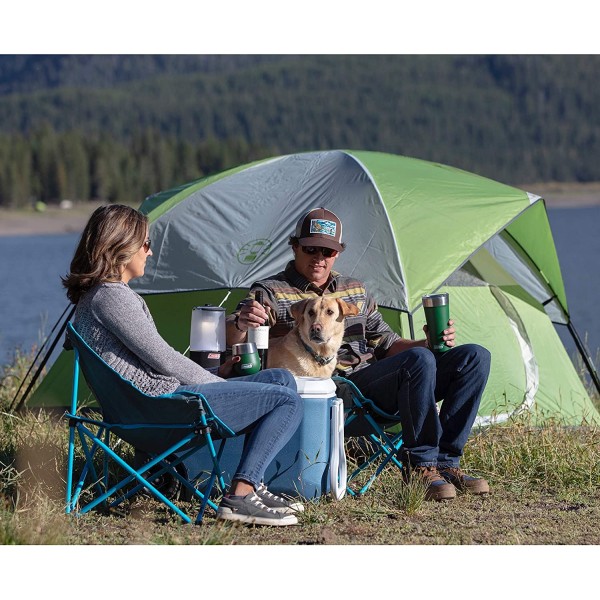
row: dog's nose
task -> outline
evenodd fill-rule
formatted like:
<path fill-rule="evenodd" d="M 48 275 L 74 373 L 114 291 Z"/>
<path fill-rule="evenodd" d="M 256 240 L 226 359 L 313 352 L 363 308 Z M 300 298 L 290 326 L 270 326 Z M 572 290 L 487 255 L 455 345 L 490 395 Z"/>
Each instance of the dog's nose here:
<path fill-rule="evenodd" d="M 314 323 L 311 328 L 311 332 L 314 333 L 321 333 L 322 329 L 322 325 L 319 323 Z"/>

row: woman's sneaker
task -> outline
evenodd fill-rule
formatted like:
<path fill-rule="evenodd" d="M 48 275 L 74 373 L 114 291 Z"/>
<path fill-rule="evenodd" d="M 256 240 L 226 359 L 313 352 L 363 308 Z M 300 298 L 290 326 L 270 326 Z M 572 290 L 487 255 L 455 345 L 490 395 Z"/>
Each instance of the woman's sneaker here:
<path fill-rule="evenodd" d="M 252 492 L 245 496 L 235 496 L 223 497 L 220 503 L 217 513 L 217 519 L 231 521 L 241 522 L 247 524 L 275 526 L 279 526 L 296 525 L 298 521 L 295 515 L 282 513 L 266 506 L 257 495 L 256 493 Z"/>
<path fill-rule="evenodd" d="M 304 507 L 302 503 L 272 494 L 262 482 L 256 491 L 256 494 L 266 506 L 278 512 L 286 514 L 291 513 L 304 512 Z"/>

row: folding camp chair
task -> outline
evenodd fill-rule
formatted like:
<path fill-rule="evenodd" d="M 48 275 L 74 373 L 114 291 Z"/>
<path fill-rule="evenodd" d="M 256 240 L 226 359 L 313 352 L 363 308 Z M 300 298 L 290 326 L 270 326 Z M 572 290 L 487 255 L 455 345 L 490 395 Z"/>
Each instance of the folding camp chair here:
<path fill-rule="evenodd" d="M 398 415 L 391 415 L 383 411 L 374 404 L 372 400 L 366 398 L 352 381 L 340 376 L 334 376 L 333 379 L 336 384 L 338 397 L 344 399 L 345 413 L 345 437 L 364 437 L 370 442 L 368 449 L 372 453 L 351 472 L 347 479 L 347 492 L 352 496 L 365 494 L 382 471 L 390 464 L 402 470 L 402 463 L 399 456 L 402 445 L 402 432 L 398 430 L 400 420 Z M 350 485 L 358 476 L 377 462 L 376 468 L 362 487 L 357 491 L 353 490 Z"/>
<path fill-rule="evenodd" d="M 75 353 L 71 409 L 65 416 L 69 422 L 69 438 L 66 499 L 66 513 L 83 514 L 99 506 L 114 507 L 140 491 L 149 492 L 188 523 L 193 520 L 159 490 L 157 482 L 168 476 L 179 482 L 201 504 L 194 523 L 201 523 L 207 505 L 216 511 L 217 507 L 210 498 L 216 483 L 223 492 L 225 486 L 219 462 L 227 438 L 235 436 L 234 432 L 215 416 L 205 398 L 198 393 L 181 393 L 153 397 L 145 394 L 111 368 L 81 337 L 70 322 L 67 326 L 67 339 Z M 195 482 L 189 481 L 181 472 L 181 463 L 200 450 L 208 450 L 214 467 L 200 493 Z M 79 376 L 80 368 L 99 405 L 102 416 L 99 420 L 85 416 L 77 405 Z M 73 486 L 76 432 L 86 460 L 75 485 Z M 137 466 L 135 458 L 129 459 L 121 441 L 125 441 L 147 457 L 147 461 Z M 222 441 L 217 454 L 213 441 L 212 430 Z M 102 475 L 98 476 L 97 465 L 102 460 Z M 109 465 L 119 474 L 109 473 Z"/>

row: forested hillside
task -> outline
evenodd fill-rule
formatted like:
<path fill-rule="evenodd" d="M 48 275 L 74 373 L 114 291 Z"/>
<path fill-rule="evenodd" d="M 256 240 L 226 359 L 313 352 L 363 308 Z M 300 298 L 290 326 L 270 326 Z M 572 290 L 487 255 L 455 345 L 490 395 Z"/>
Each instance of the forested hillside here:
<path fill-rule="evenodd" d="M 23 205 L 35 200 L 85 199 L 142 200 L 145 195 L 236 164 L 271 155 L 316 149 L 349 148 L 393 152 L 445 163 L 512 184 L 537 181 L 600 181 L 600 87 L 599 78 L 600 56 L 355 55 L 295 56 L 76 56 L 16 56 L 0 55 L 0 205 Z"/>

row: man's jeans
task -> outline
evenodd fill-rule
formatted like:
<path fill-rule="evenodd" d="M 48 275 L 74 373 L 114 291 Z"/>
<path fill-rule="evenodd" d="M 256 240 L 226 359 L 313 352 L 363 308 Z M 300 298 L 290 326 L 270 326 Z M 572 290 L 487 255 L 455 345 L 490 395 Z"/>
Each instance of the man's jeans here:
<path fill-rule="evenodd" d="M 404 461 L 408 457 L 412 466 L 458 466 L 479 407 L 480 402 L 489 374 L 491 359 L 490 353 L 483 347 L 473 344 L 458 345 L 449 351 L 435 354 L 424 348 L 413 348 L 376 362 L 350 375 L 349 379 L 353 381 L 364 395 L 385 411 L 400 416 L 403 434 L 403 449 Z M 443 400 L 439 414 L 436 403 Z"/>
<path fill-rule="evenodd" d="M 258 487 L 269 464 L 292 436 L 300 424 L 303 414 L 303 401 L 298 394 L 294 377 L 286 369 L 267 369 L 256 374 L 230 379 L 224 382 L 196 385 L 182 385 L 175 392 L 186 391 L 203 393 L 215 414 L 236 433 L 247 433 L 241 458 L 233 479 L 240 479 Z"/>

